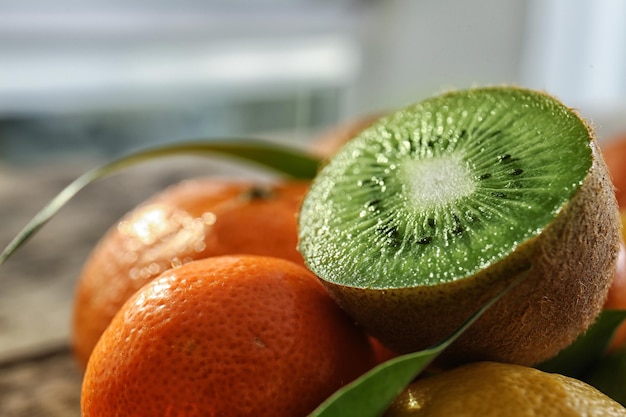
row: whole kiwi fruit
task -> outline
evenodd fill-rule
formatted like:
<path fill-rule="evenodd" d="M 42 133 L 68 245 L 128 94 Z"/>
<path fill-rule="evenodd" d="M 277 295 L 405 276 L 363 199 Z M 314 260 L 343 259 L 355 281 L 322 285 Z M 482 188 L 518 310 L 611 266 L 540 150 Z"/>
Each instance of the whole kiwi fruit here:
<path fill-rule="evenodd" d="M 602 308 L 613 274 L 618 249 L 620 224 L 616 202 L 609 176 L 588 122 L 548 93 L 516 87 L 500 86 L 453 91 L 436 96 L 384 116 L 353 137 L 319 172 L 304 200 L 299 216 L 299 248 L 308 267 L 318 275 L 337 302 L 375 337 L 392 350 L 402 353 L 425 349 L 450 335 L 477 309 L 523 274 L 519 283 L 495 304 L 441 356 L 440 364 L 485 360 L 531 365 L 554 356 L 588 328 Z"/>

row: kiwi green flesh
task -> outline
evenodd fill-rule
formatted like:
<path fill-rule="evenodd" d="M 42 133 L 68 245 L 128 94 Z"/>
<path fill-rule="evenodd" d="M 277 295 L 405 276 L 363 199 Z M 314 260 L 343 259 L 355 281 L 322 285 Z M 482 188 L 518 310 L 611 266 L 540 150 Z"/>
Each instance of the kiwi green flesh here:
<path fill-rule="evenodd" d="M 515 88 L 500 87 L 459 91 L 432 98 L 386 116 L 362 132 L 339 151 L 319 173 L 304 201 L 300 215 L 300 248 L 310 268 L 323 280 L 333 284 L 358 288 L 387 289 L 437 285 L 471 277 L 508 257 L 526 242 L 535 238 L 554 220 L 583 183 L 592 165 L 591 136 L 589 129 L 577 115 L 558 101 L 543 93 Z"/>
<path fill-rule="evenodd" d="M 404 353 L 424 349 L 446 338 L 474 312 L 506 287 L 522 273 L 524 277 L 504 297 L 488 310 L 437 359 L 437 366 L 447 367 L 470 361 L 485 360 L 533 365 L 551 357 L 570 344 L 590 325 L 601 310 L 614 274 L 620 236 L 620 218 L 609 175 L 596 145 L 592 140 L 593 165 L 581 187 L 540 235 L 527 241 L 505 259 L 488 267 L 471 277 L 438 285 L 388 289 L 359 288 L 322 281 L 338 304 L 380 341 L 395 352 Z"/>

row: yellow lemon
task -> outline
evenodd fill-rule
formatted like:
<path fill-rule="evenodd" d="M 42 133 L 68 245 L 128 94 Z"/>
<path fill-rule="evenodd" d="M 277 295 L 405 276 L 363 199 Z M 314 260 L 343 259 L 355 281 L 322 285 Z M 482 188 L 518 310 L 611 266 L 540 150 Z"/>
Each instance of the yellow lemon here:
<path fill-rule="evenodd" d="M 547 373 L 529 367 L 491 362 L 479 362 L 462 366 L 440 374 L 421 379 L 411 384 L 393 404 L 384 416 L 389 417 L 406 417 L 410 416 L 449 417 L 530 416 L 554 417 L 569 416 L 626 416 L 626 408 L 589 385 L 578 380 L 557 374 Z"/>

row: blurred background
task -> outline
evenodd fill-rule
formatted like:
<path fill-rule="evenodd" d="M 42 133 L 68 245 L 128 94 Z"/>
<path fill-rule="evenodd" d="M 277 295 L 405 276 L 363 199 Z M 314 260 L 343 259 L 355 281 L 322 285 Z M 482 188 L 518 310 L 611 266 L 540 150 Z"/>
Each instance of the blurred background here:
<path fill-rule="evenodd" d="M 71 180 L 93 166 L 139 148 L 188 139 L 249 137 L 276 140 L 304 147 L 332 126 L 369 114 L 391 110 L 449 89 L 489 85 L 512 84 L 545 90 L 583 113 L 593 124 L 602 142 L 626 130 L 626 0 L 231 0 L 104 0 L 0 0 L 0 247 L 4 247 L 29 219 Z M 191 176 L 216 173 L 249 174 L 236 167 L 185 161 L 165 161 L 129 171 L 90 186 L 67 205 L 48 225 L 0 268 L 0 416 L 78 416 L 80 374 L 73 367 L 68 346 L 73 290 L 85 258 L 105 230 L 136 204 L 169 184 Z"/>
<path fill-rule="evenodd" d="M 27 163 L 55 156 L 67 157 L 70 153 L 110 157 L 138 147 L 184 139 L 239 136 L 305 140 L 320 129 L 363 114 L 395 108 L 447 89 L 506 83 L 544 89 L 583 111 L 606 136 L 619 128 L 626 110 L 626 3 L 620 0 L 431 0 L 341 0 L 337 1 L 287 0 L 175 1 L 20 1 L 2 0 L 0 4 L 0 158 L 10 162 Z"/>

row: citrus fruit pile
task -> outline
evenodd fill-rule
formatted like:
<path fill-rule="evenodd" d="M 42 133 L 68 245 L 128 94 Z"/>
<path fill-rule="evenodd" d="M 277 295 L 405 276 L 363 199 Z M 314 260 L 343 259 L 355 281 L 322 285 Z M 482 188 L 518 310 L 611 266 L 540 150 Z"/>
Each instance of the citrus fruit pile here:
<path fill-rule="evenodd" d="M 445 349 L 387 409 L 385 416 L 504 415 L 626 415 L 626 408 L 583 381 L 530 368 L 557 355 L 584 334 L 604 309 L 626 309 L 626 253 L 620 232 L 621 224 L 615 192 L 626 152 L 607 158 L 608 167 L 586 121 L 548 94 L 518 88 L 496 87 L 446 93 L 389 114 L 366 117 L 321 137 L 310 154 L 323 159 L 318 174 L 309 181 L 281 180 L 265 183 L 208 178 L 187 181 L 165 190 L 134 209 L 108 231 L 88 258 L 77 285 L 73 324 L 73 344 L 77 361 L 84 370 L 82 416 L 307 416 L 341 388 L 403 357 L 427 349 L 450 336 L 474 313 L 495 297 L 502 297 Z M 620 352 L 626 336 L 617 336 L 610 349 Z"/>
<path fill-rule="evenodd" d="M 103 237 L 85 265 L 76 290 L 73 320 L 74 352 L 81 366 L 85 366 L 93 348 L 115 314 L 130 296 L 165 270 L 193 260 L 214 256 L 237 253 L 276 256 L 303 265 L 303 259 L 296 249 L 297 239 L 295 214 L 308 187 L 307 181 L 290 181 L 278 184 L 256 183 L 213 178 L 199 178 L 186 181 L 164 190 L 129 213 Z"/>

